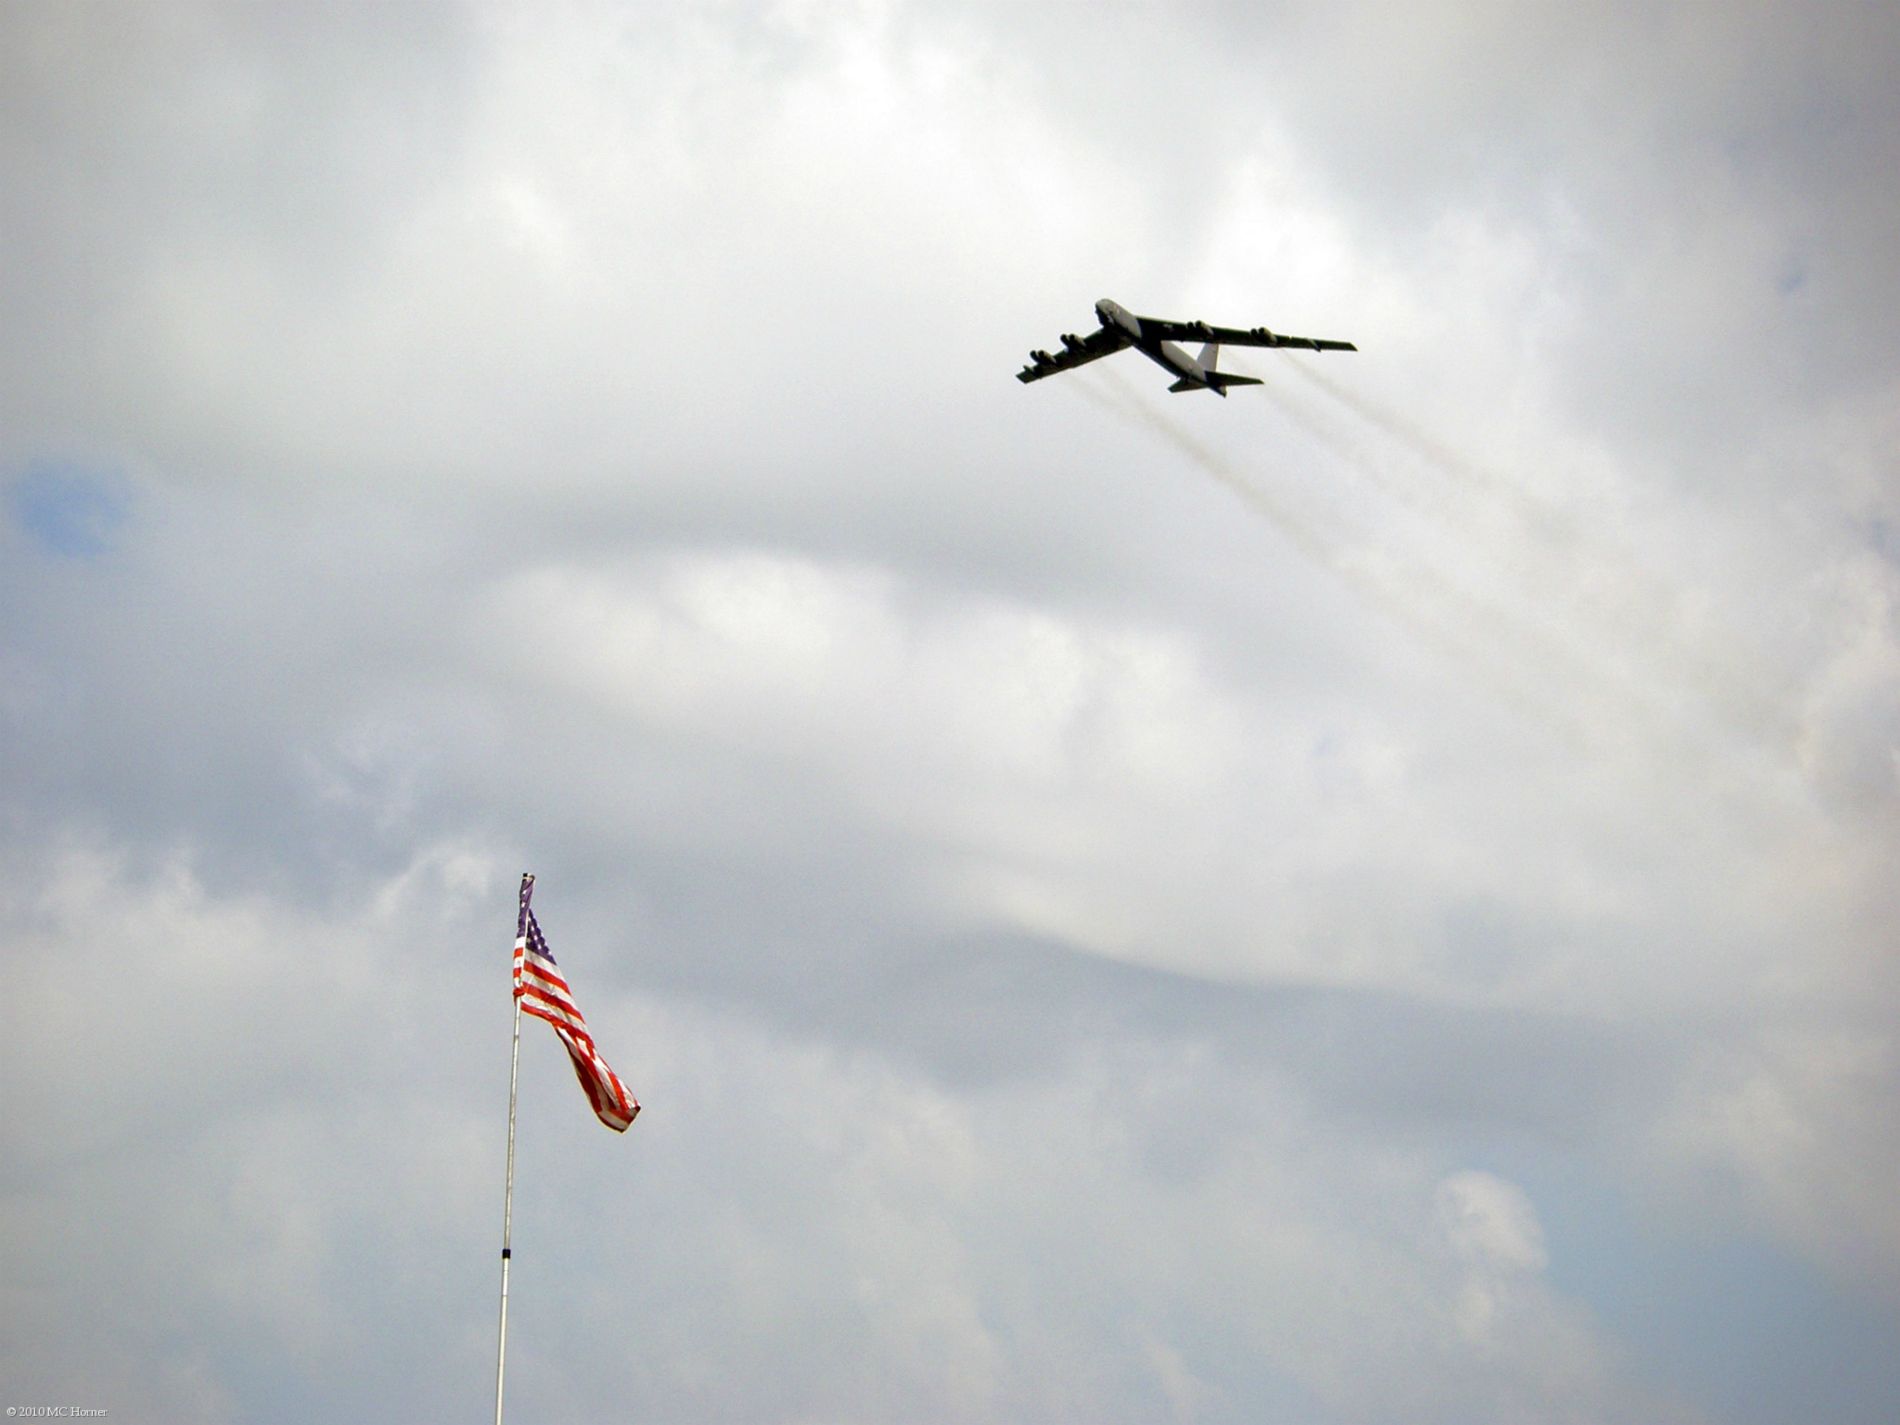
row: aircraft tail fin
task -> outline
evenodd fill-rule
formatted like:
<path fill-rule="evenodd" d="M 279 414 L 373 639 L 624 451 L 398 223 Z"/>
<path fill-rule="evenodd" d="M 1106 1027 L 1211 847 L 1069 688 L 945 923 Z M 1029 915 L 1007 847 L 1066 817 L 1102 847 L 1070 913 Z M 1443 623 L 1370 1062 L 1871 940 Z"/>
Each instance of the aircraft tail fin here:
<path fill-rule="evenodd" d="M 1214 372 L 1217 366 L 1219 351 L 1219 343 L 1210 341 L 1203 345 L 1197 359 L 1203 370 L 1210 373 Z"/>
<path fill-rule="evenodd" d="M 1212 370 L 1206 372 L 1205 381 L 1198 381 L 1188 378 L 1179 379 L 1168 387 L 1170 392 L 1179 393 L 1205 389 L 1224 395 L 1229 387 L 1264 384 L 1259 378 L 1227 374 Z"/>

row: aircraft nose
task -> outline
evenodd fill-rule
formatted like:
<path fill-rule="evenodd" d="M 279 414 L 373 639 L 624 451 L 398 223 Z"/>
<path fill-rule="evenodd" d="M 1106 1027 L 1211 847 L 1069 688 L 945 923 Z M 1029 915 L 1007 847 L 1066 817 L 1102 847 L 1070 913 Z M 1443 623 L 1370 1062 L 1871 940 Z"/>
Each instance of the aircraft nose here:
<path fill-rule="evenodd" d="M 1138 329 L 1133 318 L 1113 300 L 1104 298 L 1096 303 L 1096 313 L 1102 326 L 1107 327 L 1119 327 L 1128 332 L 1139 335 Z"/>

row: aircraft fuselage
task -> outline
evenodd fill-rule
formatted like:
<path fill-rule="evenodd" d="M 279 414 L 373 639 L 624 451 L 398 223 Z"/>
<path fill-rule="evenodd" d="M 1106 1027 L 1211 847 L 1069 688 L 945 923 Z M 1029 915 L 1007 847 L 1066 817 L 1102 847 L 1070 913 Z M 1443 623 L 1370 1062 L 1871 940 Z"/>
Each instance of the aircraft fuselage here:
<path fill-rule="evenodd" d="M 1160 339 L 1145 333 L 1140 319 L 1112 300 L 1104 298 L 1095 304 L 1095 313 L 1104 328 L 1118 327 L 1128 334 L 1134 347 L 1176 377 L 1202 389 L 1208 389 L 1225 398 L 1228 391 L 1209 381 L 1207 369 L 1202 362 L 1172 341 Z"/>

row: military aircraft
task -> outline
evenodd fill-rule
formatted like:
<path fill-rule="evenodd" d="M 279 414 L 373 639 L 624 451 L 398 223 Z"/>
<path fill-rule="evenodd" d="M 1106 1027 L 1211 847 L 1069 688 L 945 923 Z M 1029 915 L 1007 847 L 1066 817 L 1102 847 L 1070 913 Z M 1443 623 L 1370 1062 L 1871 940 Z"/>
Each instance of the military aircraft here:
<path fill-rule="evenodd" d="M 1168 389 L 1174 393 L 1204 389 L 1225 397 L 1230 386 L 1261 384 L 1257 378 L 1221 373 L 1216 368 L 1220 346 L 1293 347 L 1314 350 L 1358 350 L 1349 342 L 1284 335 L 1261 327 L 1246 330 L 1211 326 L 1203 321 L 1185 322 L 1135 316 L 1113 300 L 1103 299 L 1094 305 L 1100 328 L 1085 337 L 1069 334 L 1062 335 L 1063 351 L 1057 354 L 1042 350 L 1031 351 L 1031 361 L 1017 375 L 1025 384 L 1073 368 L 1133 346 L 1178 378 Z M 1174 342 L 1199 338 L 1204 343 L 1198 356 L 1191 356 Z"/>

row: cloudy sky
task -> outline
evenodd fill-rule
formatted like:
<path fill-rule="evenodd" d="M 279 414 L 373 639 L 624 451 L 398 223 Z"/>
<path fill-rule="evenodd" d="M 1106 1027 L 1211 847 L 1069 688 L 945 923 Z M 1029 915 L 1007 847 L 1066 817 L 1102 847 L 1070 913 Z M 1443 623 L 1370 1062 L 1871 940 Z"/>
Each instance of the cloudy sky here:
<path fill-rule="evenodd" d="M 537 871 L 540 918 L 610 1059 L 646 1106 L 624 1139 L 595 1124 L 550 1033 L 523 1033 L 509 1418 L 555 1422 L 1890 1422 L 1900 1414 L 1900 463 L 1900 24 L 1888 6 L 663 4 L 456 8 L 27 4 L 0 7 L 0 943 L 9 982 L 0 1046 L 0 1381 L 7 1404 L 106 1407 L 115 1421 L 479 1420 L 492 1407 L 516 878 Z M 1355 340 L 1359 354 L 1230 353 L 1263 387 L 1177 397 L 1136 354 L 1026 388 L 1012 374 L 1108 295 L 1137 311 Z"/>

